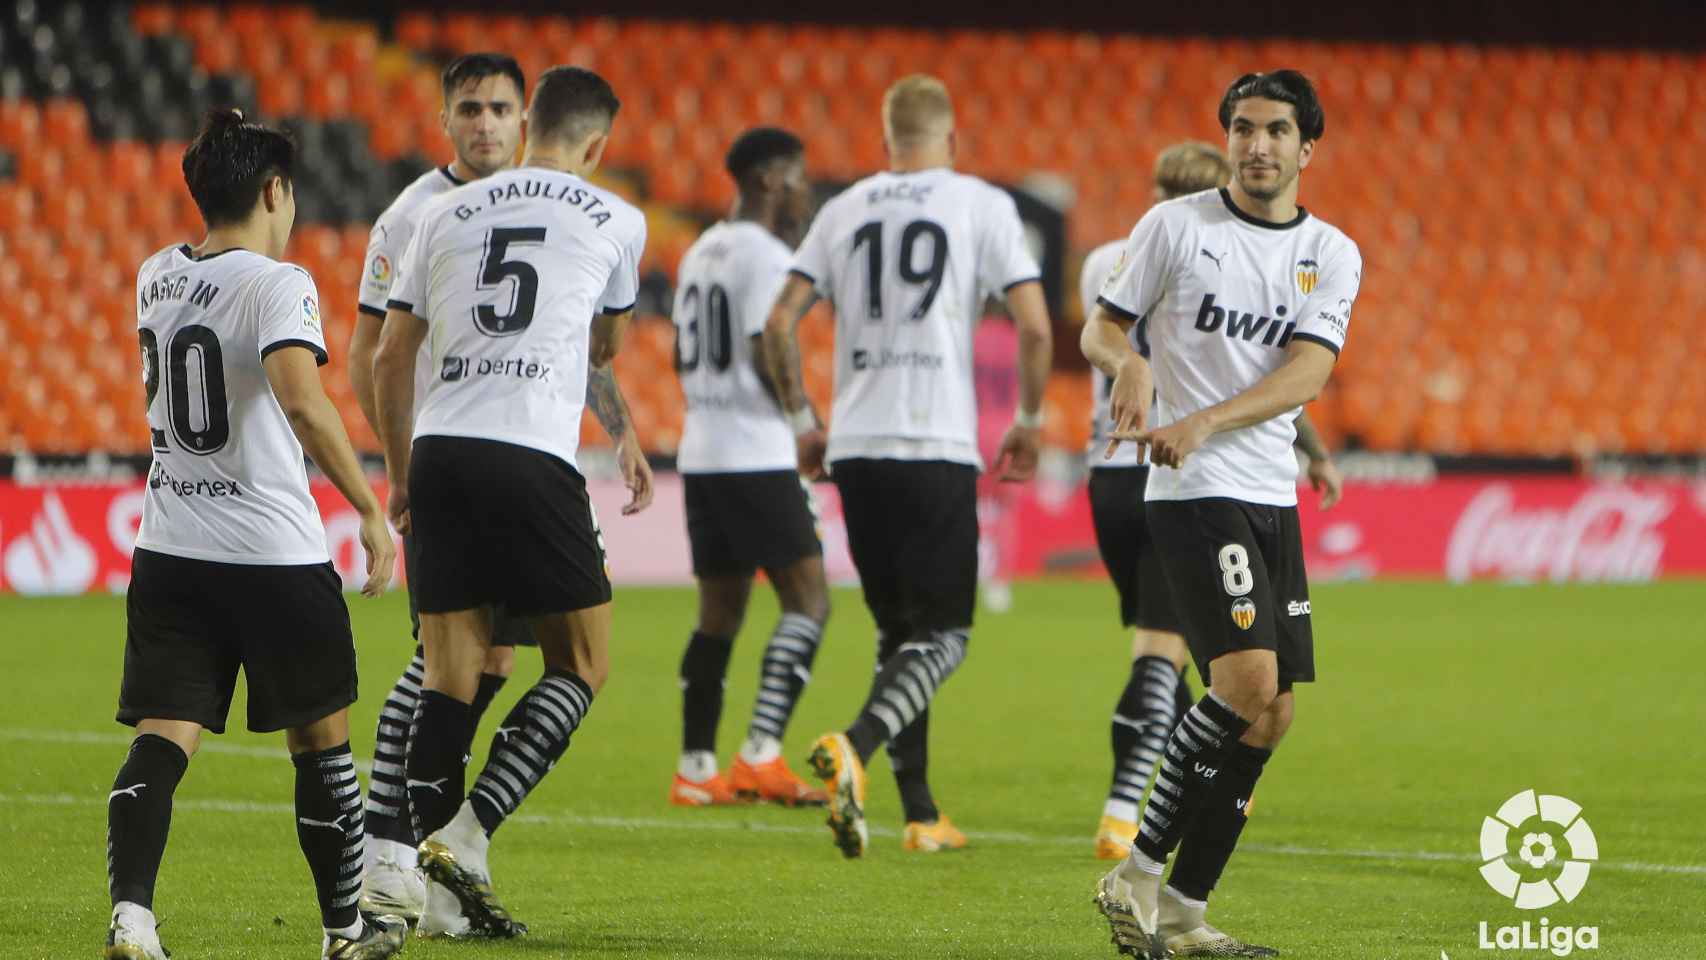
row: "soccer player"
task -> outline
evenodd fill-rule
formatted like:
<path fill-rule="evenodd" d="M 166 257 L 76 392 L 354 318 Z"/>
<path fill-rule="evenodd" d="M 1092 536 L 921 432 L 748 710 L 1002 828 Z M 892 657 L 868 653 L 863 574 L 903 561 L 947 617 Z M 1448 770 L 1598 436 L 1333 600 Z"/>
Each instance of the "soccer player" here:
<path fill-rule="evenodd" d="M 1188 652 L 1144 516 L 1143 500 L 1149 465 L 1132 444 L 1107 452 L 1112 423 L 1107 410 L 1113 380 L 1092 367 L 1093 415 L 1089 460 L 1089 494 L 1098 549 L 1118 593 L 1122 624 L 1134 630 L 1131 672 L 1110 721 L 1115 767 L 1094 844 L 1098 859 L 1124 859 L 1138 830 L 1138 808 L 1157 761 L 1174 727 L 1193 702 L 1186 677 Z M 1154 198 L 1157 203 L 1224 185 L 1231 175 L 1231 165 L 1218 147 L 1198 141 L 1171 146 L 1157 157 L 1154 173 Z M 1340 476 L 1305 413 L 1297 420 L 1297 447 L 1307 454 L 1310 481 L 1323 492 L 1323 508 L 1336 504 L 1341 492 Z M 1091 316 L 1103 284 L 1116 265 L 1124 240 L 1101 245 L 1086 257 L 1079 277 L 1084 316 Z M 1142 318 L 1130 330 L 1133 347 L 1148 358 L 1149 347 Z"/>
<path fill-rule="evenodd" d="M 401 917 L 363 917 L 357 906 L 364 837 L 360 789 L 348 740 L 348 706 L 357 698 L 356 662 L 348 614 L 304 467 L 305 452 L 360 514 L 359 538 L 367 557 L 366 596 L 381 593 L 390 578 L 396 552 L 378 499 L 368 484 L 316 368 L 327 361 L 316 285 L 304 270 L 280 261 L 294 221 L 295 148 L 288 138 L 229 111 L 212 113 L 182 159 L 184 178 L 208 229 L 202 244 L 167 247 L 144 261 L 137 276 L 138 326 L 153 456 L 127 596 L 127 637 L 117 720 L 138 730 L 108 797 L 108 874 L 113 913 L 104 956 L 110 960 L 164 960 L 151 903 L 172 813 L 173 794 L 205 731 L 223 733 L 240 667 L 246 676 L 250 730 L 283 731 L 295 769 L 295 823 L 318 897 L 323 926 L 322 957 L 343 960 L 389 957 L 401 948 L 406 928 Z"/>
<path fill-rule="evenodd" d="M 1294 684 L 1314 680 L 1311 611 L 1296 509 L 1294 418 L 1325 384 L 1343 344 L 1361 275 L 1361 255 L 1352 240 L 1297 205 L 1298 182 L 1324 130 L 1324 116 L 1312 85 L 1300 72 L 1284 70 L 1239 77 L 1224 94 L 1218 111 L 1235 174 L 1228 187 L 1157 204 L 1136 224 L 1081 336 L 1083 352 L 1114 384 L 1110 401 L 1114 440 L 1147 446 L 1154 464 L 1145 493 L 1146 515 L 1190 650 L 1209 690 L 1171 735 L 1131 853 L 1098 884 L 1096 900 L 1122 952 L 1141 957 L 1273 955 L 1275 951 L 1242 943 L 1205 923 L 1206 903 L 1242 832 L 1259 775 L 1292 721 Z M 1128 331 L 1144 316 L 1154 365 L 1132 347 Z M 1180 853 L 1163 891 L 1163 868 L 1176 847 Z"/>
<path fill-rule="evenodd" d="M 826 795 L 795 776 L 782 758 L 782 737 L 811 670 L 830 608 L 814 505 L 796 468 L 794 442 L 765 365 L 761 337 L 768 310 L 786 277 L 793 250 L 810 219 L 811 186 L 806 178 L 802 142 L 789 131 L 758 127 L 741 135 L 730 148 L 725 165 L 740 195 L 731 219 L 711 226 L 686 253 L 679 269 L 673 317 L 677 330 L 677 367 L 688 408 L 677 459 L 684 485 L 688 530 L 700 603 L 699 621 L 682 658 L 683 748 L 669 796 L 672 804 L 696 806 L 756 799 L 790 804 L 824 804 Z M 715 745 L 728 660 L 743 621 L 755 571 L 762 567 L 775 589 L 782 613 L 763 655 L 759 692 L 747 734 L 727 780 L 718 773 Z"/>
<path fill-rule="evenodd" d="M 994 468 L 1003 479 L 1023 482 L 1035 473 L 1043 393 L 1050 364 L 1052 334 L 1037 267 L 1011 196 L 952 167 L 956 150 L 953 107 L 946 87 L 935 77 L 912 74 L 888 88 L 882 110 L 890 169 L 858 182 L 825 204 L 805 236 L 766 325 L 766 352 L 795 437 L 800 471 L 819 479 L 827 462 L 841 495 L 851 554 L 877 627 L 879 668 L 869 698 L 851 726 L 817 739 L 810 762 L 831 789 L 829 825 L 844 856 L 859 857 L 866 851 L 865 766 L 877 748 L 887 742 L 907 821 L 904 849 L 931 851 L 965 845 L 965 836 L 936 808 L 926 777 L 928 708 L 936 690 L 964 659 L 976 599 L 978 540 L 976 478 L 980 467 L 971 339 L 987 295 L 1004 294 L 1019 331 L 1020 402 Z M 834 406 L 827 436 L 804 398 L 797 369 L 797 322 L 821 295 L 831 298 L 836 313 Z"/>
<path fill-rule="evenodd" d="M 448 192 L 423 208 L 392 288 L 375 366 L 375 390 L 390 485 L 389 513 L 398 530 L 417 538 L 416 593 L 425 657 L 423 687 L 404 764 L 424 874 L 456 898 L 467 927 L 448 926 L 446 933 L 512 937 L 526 932 L 495 899 L 488 864 L 489 838 L 560 758 L 607 676 L 611 592 L 601 534 L 576 462 L 579 421 L 588 404 L 614 439 L 629 432 L 628 414 L 610 367 L 636 300 L 646 221 L 634 206 L 585 180 L 601 161 L 619 103 L 607 82 L 588 70 L 558 66 L 541 76 L 527 115 L 528 139 L 522 166 Z M 530 622 L 546 671 L 499 726 L 483 770 L 464 803 L 466 730 L 491 640 L 490 608 L 497 604 Z M 634 497 L 623 512 L 642 510 L 651 500 L 650 478 L 636 443 L 620 443 L 618 460 Z M 418 353 L 430 330 L 432 375 L 417 416 L 413 403 Z M 429 892 L 428 917 L 438 910 Z"/>
<path fill-rule="evenodd" d="M 511 56 L 478 52 L 455 59 L 442 72 L 444 104 L 440 119 L 456 153 L 453 163 L 426 172 L 397 197 L 373 226 L 358 294 L 358 314 L 350 343 L 350 379 L 364 415 L 377 432 L 372 363 L 386 315 L 386 303 L 395 272 L 426 202 L 456 187 L 511 167 L 520 143 L 526 79 Z M 424 664 L 413 584 L 416 559 L 414 537 L 404 537 L 404 563 L 409 589 L 414 654 L 386 700 L 377 722 L 371 782 L 365 810 L 369 836 L 363 893 L 363 908 L 420 919 L 428 890 L 416 866 L 418 840 L 411 821 L 403 765 L 408 728 L 419 700 Z M 494 612 L 493 638 L 471 707 L 467 733 L 470 742 L 485 711 L 513 668 L 513 647 L 534 643 L 525 621 L 509 616 L 500 608 Z M 415 378 L 417 406 L 432 376 L 430 351 L 422 349 Z M 439 933 L 428 923 L 427 934 Z"/>

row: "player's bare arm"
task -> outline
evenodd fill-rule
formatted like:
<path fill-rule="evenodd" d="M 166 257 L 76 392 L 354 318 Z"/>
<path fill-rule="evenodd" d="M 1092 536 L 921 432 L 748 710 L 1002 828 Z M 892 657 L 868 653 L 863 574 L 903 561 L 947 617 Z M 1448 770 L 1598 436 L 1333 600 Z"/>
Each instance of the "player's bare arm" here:
<path fill-rule="evenodd" d="M 369 426 L 377 431 L 378 425 L 378 416 L 374 393 L 373 362 L 383 325 L 383 319 L 362 311 L 357 314 L 348 349 L 350 382 L 359 407 Z"/>
<path fill-rule="evenodd" d="M 1336 359 L 1332 350 L 1312 341 L 1294 339 L 1287 349 L 1286 362 L 1251 387 L 1222 402 L 1158 429 L 1140 432 L 1130 438 L 1150 445 L 1152 461 L 1163 466 L 1177 467 L 1212 435 L 1260 423 L 1314 400 L 1330 376 Z"/>
<path fill-rule="evenodd" d="M 380 595 L 391 580 L 396 558 L 395 547 L 377 497 L 369 486 L 337 411 L 323 390 L 314 354 L 305 348 L 288 347 L 270 352 L 261 361 L 274 394 L 304 451 L 357 511 L 361 519 L 360 538 L 366 556 L 367 578 L 361 593 L 370 597 Z"/>
<path fill-rule="evenodd" d="M 408 478 L 414 418 L 414 370 L 420 346 L 429 330 L 425 320 L 408 311 L 394 308 L 388 311 L 373 364 L 376 409 L 378 418 L 376 427 L 385 454 L 389 491 L 388 516 L 399 533 L 410 533 Z"/>
<path fill-rule="evenodd" d="M 1081 350 L 1088 361 L 1114 382 L 1110 396 L 1110 415 L 1114 426 L 1104 458 L 1111 458 L 1122 440 L 1129 440 L 1145 427 L 1150 399 L 1153 394 L 1153 379 L 1148 361 L 1131 346 L 1130 331 L 1135 323 L 1133 319 L 1097 303 L 1079 335 Z"/>
<path fill-rule="evenodd" d="M 784 412 L 795 432 L 800 472 L 809 479 L 817 480 L 825 478 L 823 466 L 827 438 L 804 390 L 797 335 L 798 323 L 818 298 L 811 282 L 798 274 L 791 273 L 771 310 L 764 331 L 764 353 L 769 368 L 771 381 L 778 394 Z"/>
<path fill-rule="evenodd" d="M 1324 442 L 1306 412 L 1301 412 L 1294 423 L 1297 435 L 1294 446 L 1308 458 L 1307 475 L 1313 489 L 1321 493 L 1320 510 L 1331 509 L 1343 496 L 1343 479 Z"/>
<path fill-rule="evenodd" d="M 652 470 L 644 455 L 612 365 L 608 363 L 602 367 L 589 367 L 587 385 L 587 404 L 616 446 L 618 463 L 631 494 L 630 502 L 622 508 L 623 515 L 631 515 L 646 509 L 653 500 Z"/>
<path fill-rule="evenodd" d="M 1039 455 L 1042 401 L 1052 363 L 1052 331 L 1040 281 L 1018 284 L 1007 292 L 1007 302 L 1019 335 L 1019 359 L 1018 364 L 1020 399 L 1014 423 L 1005 434 L 993 469 L 1001 481 L 1024 482 L 1034 475 Z"/>

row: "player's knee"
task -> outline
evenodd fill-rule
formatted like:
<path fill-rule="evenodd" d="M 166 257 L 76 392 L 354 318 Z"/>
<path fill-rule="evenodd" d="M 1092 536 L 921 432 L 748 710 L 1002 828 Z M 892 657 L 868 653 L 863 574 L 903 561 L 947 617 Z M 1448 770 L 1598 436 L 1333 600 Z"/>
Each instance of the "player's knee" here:
<path fill-rule="evenodd" d="M 153 735 L 168 740 L 180 748 L 188 758 L 193 757 L 199 748 L 202 729 L 199 724 L 183 721 L 145 719 L 138 723 L 136 729 L 137 735 Z"/>
<path fill-rule="evenodd" d="M 1183 637 L 1175 632 L 1137 628 L 1134 633 L 1132 655 L 1133 659 L 1145 656 L 1155 656 L 1165 658 L 1172 662 L 1177 669 L 1183 669 L 1189 657 L 1187 647 Z"/>
<path fill-rule="evenodd" d="M 502 677 L 507 677 L 513 672 L 515 656 L 513 646 L 492 646 L 486 653 L 483 673 Z"/>

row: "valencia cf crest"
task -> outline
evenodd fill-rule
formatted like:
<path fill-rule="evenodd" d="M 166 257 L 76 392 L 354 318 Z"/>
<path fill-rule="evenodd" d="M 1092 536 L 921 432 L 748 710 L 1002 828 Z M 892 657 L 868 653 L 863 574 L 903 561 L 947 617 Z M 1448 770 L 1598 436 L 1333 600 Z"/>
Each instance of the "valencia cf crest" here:
<path fill-rule="evenodd" d="M 1240 598 L 1232 604 L 1230 613 L 1233 621 L 1241 630 L 1249 630 L 1255 621 L 1257 613 L 1254 603 L 1249 598 Z"/>
<path fill-rule="evenodd" d="M 1310 294 L 1316 286 L 1319 278 L 1319 267 L 1317 261 L 1310 259 L 1299 260 L 1296 266 L 1296 278 L 1300 292 L 1306 295 Z"/>

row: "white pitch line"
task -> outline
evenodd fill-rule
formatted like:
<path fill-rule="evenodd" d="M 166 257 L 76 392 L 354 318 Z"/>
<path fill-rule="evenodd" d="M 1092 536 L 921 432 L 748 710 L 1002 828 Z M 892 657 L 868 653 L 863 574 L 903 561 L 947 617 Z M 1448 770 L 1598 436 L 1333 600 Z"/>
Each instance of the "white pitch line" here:
<path fill-rule="evenodd" d="M 566 814 L 518 814 L 510 818 L 514 822 L 556 826 L 603 829 L 818 835 L 823 828 L 752 821 L 665 819 Z M 1244 853 L 1336 859 L 1364 859 L 1407 862 L 1479 863 L 1479 858 L 1473 855 L 1427 851 L 1351 850 L 1283 845 L 1245 844 L 1238 849 Z M 291 804 L 217 799 L 188 799 L 175 801 L 173 809 L 246 814 L 289 815 L 295 810 Z M 1041 836 L 1016 832 L 980 831 L 974 835 L 978 841 L 1029 846 L 1084 846 L 1083 837 Z M 105 806 L 107 802 L 99 797 L 64 794 L 0 794 L 0 804 L 60 806 Z M 1633 873 L 1706 875 L 1706 865 L 1602 861 L 1594 863 L 1595 869 Z M 898 836 L 900 831 L 872 825 L 870 833 L 880 836 Z"/>
<path fill-rule="evenodd" d="M 0 728 L 0 740 L 12 740 L 30 742 L 93 745 L 127 745 L 136 737 L 134 733 L 111 733 L 84 731 L 35 730 L 22 728 Z M 257 747 L 226 743 L 210 739 L 211 735 L 203 737 L 196 752 L 278 761 L 290 759 L 281 735 L 277 748 Z M 371 762 L 359 759 L 354 765 L 364 773 L 370 772 Z"/>

